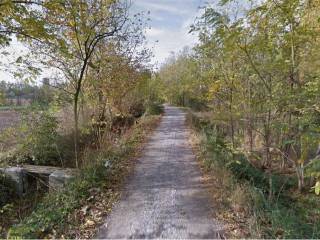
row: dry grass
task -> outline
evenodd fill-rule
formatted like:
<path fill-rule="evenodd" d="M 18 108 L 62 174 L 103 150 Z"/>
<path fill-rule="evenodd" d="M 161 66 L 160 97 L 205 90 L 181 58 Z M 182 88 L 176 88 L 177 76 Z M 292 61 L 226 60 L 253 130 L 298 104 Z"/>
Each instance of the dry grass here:
<path fill-rule="evenodd" d="M 206 177 L 211 183 L 211 196 L 215 206 L 215 218 L 226 224 L 225 227 L 228 238 L 289 238 L 293 239 L 298 238 L 316 238 L 320 235 L 319 226 L 319 213 L 318 208 L 319 198 L 313 194 L 308 194 L 304 193 L 295 195 L 292 189 L 295 183 L 294 178 L 290 178 L 282 173 L 273 175 L 274 179 L 274 186 L 277 190 L 276 198 L 269 200 L 268 195 L 269 186 L 264 173 L 257 167 L 251 167 L 247 164 L 240 164 L 244 159 L 231 152 L 227 152 L 221 151 L 221 147 L 227 146 L 217 141 L 216 131 L 210 132 L 210 126 L 206 129 L 206 122 L 190 114 L 189 119 L 189 123 L 192 128 L 192 135 L 191 139 L 200 164 Z M 238 167 L 234 165 L 239 161 Z"/>
<path fill-rule="evenodd" d="M 15 128 L 19 125 L 20 121 L 21 114 L 17 111 L 13 110 L 0 110 L 0 166 L 7 165 L 7 161 L 4 160 L 7 156 L 13 153 L 14 153 L 15 148 L 17 143 L 17 139 L 15 137 L 13 133 Z"/>
<path fill-rule="evenodd" d="M 160 120 L 160 115 L 143 119 L 135 126 L 128 130 L 122 137 L 121 141 L 123 141 L 125 145 L 134 142 L 131 151 L 127 154 L 125 154 L 123 159 L 117 166 L 110 177 L 106 180 L 104 186 L 101 188 L 91 190 L 90 198 L 84 200 L 82 204 L 82 208 L 79 208 L 69 215 L 68 221 L 74 224 L 70 224 L 69 227 L 59 238 L 69 238 L 86 239 L 94 237 L 100 225 L 104 224 L 106 216 L 109 215 L 114 205 L 119 199 L 121 196 L 121 190 L 129 175 L 133 172 L 136 161 L 135 160 L 141 155 L 145 145 L 150 135 L 157 126 Z M 107 148 L 119 148 L 119 144 L 117 147 L 115 142 Z M 50 238 L 59 236 L 53 235 L 47 236 Z M 91 158 L 89 153 L 87 158 Z"/>
<path fill-rule="evenodd" d="M 212 163 L 208 166 L 208 154 L 206 150 L 206 145 L 204 136 L 191 129 L 190 141 L 198 160 L 198 162 L 207 182 L 210 187 L 210 193 L 212 204 L 214 207 L 214 215 L 213 217 L 224 224 L 225 234 L 227 238 L 259 237 L 260 235 L 257 229 L 257 219 L 253 212 L 252 207 L 250 192 L 248 187 L 235 182 L 231 173 L 225 168 L 218 167 Z"/>
<path fill-rule="evenodd" d="M 5 134 L 6 130 L 7 130 L 18 125 L 20 121 L 20 116 L 21 116 L 19 112 L 14 110 L 0 110 L 0 135 L 1 135 Z M 4 150 L 5 148 L 6 150 L 10 147 L 15 144 L 15 141 L 8 136 L 6 139 L 3 139 L 3 135 L 1 140 L 0 138 L 0 152 Z"/>
<path fill-rule="evenodd" d="M 0 132 L 9 127 L 12 127 L 18 124 L 20 120 L 20 113 L 16 111 L 12 110 L 7 110 L 1 111 L 0 109 Z"/>
<path fill-rule="evenodd" d="M 119 141 L 112 145 L 103 147 L 98 150 L 88 150 L 84 157 L 87 163 L 82 170 L 82 175 L 60 192 L 50 193 L 38 203 L 35 211 L 21 221 L 20 226 L 12 227 L 9 232 L 9 237 L 13 238 L 17 237 L 22 238 L 75 238 L 85 239 L 94 237 L 99 225 L 103 224 L 106 217 L 110 212 L 114 203 L 119 199 L 122 187 L 129 174 L 133 172 L 135 161 L 141 152 L 149 135 L 158 124 L 161 116 L 154 116 L 141 119 L 138 124 L 134 126 L 123 135 L 119 137 Z M 109 157 L 115 160 L 107 173 L 103 166 L 105 159 Z M 10 224 L 5 226 L 2 230 L 10 228 Z M 19 222 L 18 218 L 12 220 Z"/>

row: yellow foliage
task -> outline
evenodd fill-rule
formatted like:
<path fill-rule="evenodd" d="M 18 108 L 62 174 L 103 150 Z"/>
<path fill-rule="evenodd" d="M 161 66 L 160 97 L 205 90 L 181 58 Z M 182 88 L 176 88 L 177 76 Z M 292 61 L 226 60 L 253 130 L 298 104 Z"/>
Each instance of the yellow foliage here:
<path fill-rule="evenodd" d="M 219 79 L 218 81 L 215 81 L 214 84 L 213 82 L 209 88 L 208 95 L 208 99 L 211 99 L 215 97 L 216 93 L 220 91 L 221 87 L 221 83 Z"/>

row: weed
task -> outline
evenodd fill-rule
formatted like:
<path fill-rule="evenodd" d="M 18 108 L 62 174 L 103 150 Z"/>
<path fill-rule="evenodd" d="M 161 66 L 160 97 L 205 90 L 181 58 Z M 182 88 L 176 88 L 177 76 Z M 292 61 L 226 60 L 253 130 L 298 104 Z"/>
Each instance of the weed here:
<path fill-rule="evenodd" d="M 157 103 L 151 103 L 147 105 L 146 110 L 146 115 L 159 115 L 163 113 L 164 109 L 162 105 Z"/>
<path fill-rule="evenodd" d="M 132 129 L 119 140 L 118 144 L 111 147 L 102 148 L 100 151 L 96 151 L 86 154 L 88 163 L 90 159 L 92 164 L 87 164 L 86 168 L 82 169 L 80 173 L 70 184 L 60 191 L 48 193 L 32 213 L 19 224 L 14 226 L 9 231 L 8 238 L 43 238 L 53 233 L 60 234 L 67 232 L 67 228 L 71 228 L 76 223 L 68 221 L 72 213 L 83 206 L 85 201 L 90 197 L 91 190 L 97 188 L 106 191 L 116 188 L 122 181 L 129 170 L 128 166 L 130 158 L 136 152 L 149 131 L 156 126 L 159 118 L 158 116 L 144 118 Z M 110 168 L 105 168 L 105 161 L 111 161 Z M 113 198 L 109 194 L 105 197 Z"/>
<path fill-rule="evenodd" d="M 294 177 L 267 173 L 251 165 L 242 153 L 234 153 L 225 139 L 219 132 L 214 124 L 189 112 L 187 120 L 198 134 L 200 140 L 199 149 L 203 166 L 212 177 L 216 183 L 215 192 L 219 192 L 214 196 L 222 208 L 218 209 L 218 216 L 223 216 L 221 219 L 238 226 L 236 230 L 231 229 L 229 234 L 235 237 L 270 238 L 319 238 L 320 234 L 320 211 L 316 211 L 318 208 L 318 199 L 313 195 L 308 194 L 304 195 L 299 194 L 295 196 L 291 190 L 296 184 Z M 269 201 L 268 196 L 270 190 L 269 181 L 270 177 L 272 180 L 272 190 L 274 194 L 272 201 Z M 226 211 L 233 212 L 232 217 L 224 218 Z M 237 230 L 244 227 L 242 234 Z"/>

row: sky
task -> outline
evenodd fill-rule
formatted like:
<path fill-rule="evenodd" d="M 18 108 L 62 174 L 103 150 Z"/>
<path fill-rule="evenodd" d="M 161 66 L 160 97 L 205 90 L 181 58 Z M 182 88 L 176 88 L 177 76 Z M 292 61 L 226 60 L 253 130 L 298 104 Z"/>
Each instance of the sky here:
<path fill-rule="evenodd" d="M 170 55 L 173 52 L 178 52 L 186 46 L 190 47 L 196 44 L 197 40 L 197 36 L 188 33 L 190 29 L 190 26 L 194 21 L 197 15 L 199 15 L 199 6 L 203 6 L 205 4 L 205 0 L 132 0 L 132 12 L 139 12 L 143 11 L 146 12 L 150 11 L 150 18 L 149 27 L 146 31 L 147 43 L 148 48 L 152 49 L 154 57 L 151 62 L 156 66 L 160 66 Z M 0 61 L 8 63 L 8 62 L 12 61 L 25 51 L 22 45 L 14 41 L 11 46 L 5 50 L 14 54 L 9 58 L 4 58 L 2 55 Z M 4 80 L 12 82 L 16 81 L 11 74 L 0 69 L 0 81 Z"/>
<path fill-rule="evenodd" d="M 204 5 L 205 1 L 201 0 L 135 0 L 132 7 L 134 11 L 150 11 L 150 16 L 151 20 L 150 25 L 150 29 L 147 29 L 146 35 L 148 42 L 148 46 L 153 49 L 154 57 L 153 62 L 159 64 L 163 63 L 165 59 L 169 57 L 171 52 L 178 52 L 186 46 L 193 46 L 197 41 L 197 36 L 188 33 L 190 29 L 190 26 L 194 21 L 199 12 L 199 7 Z"/>

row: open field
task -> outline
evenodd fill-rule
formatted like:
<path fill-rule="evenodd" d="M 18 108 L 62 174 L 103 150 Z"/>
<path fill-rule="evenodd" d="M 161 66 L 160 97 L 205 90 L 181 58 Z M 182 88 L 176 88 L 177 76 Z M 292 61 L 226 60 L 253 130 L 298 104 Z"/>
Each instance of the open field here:
<path fill-rule="evenodd" d="M 0 133 L 5 129 L 9 127 L 11 127 L 15 125 L 19 122 L 20 118 L 20 114 L 18 111 L 12 110 L 7 109 L 5 110 L 0 109 Z"/>

